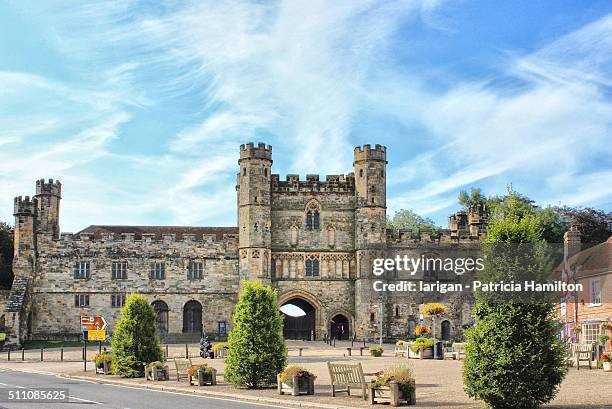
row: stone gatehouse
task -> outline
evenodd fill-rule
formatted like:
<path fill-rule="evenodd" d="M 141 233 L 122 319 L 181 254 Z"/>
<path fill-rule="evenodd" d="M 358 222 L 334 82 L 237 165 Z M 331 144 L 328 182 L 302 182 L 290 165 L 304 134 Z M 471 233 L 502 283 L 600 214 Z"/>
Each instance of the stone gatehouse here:
<path fill-rule="evenodd" d="M 396 237 L 386 228 L 386 148 L 382 145 L 355 147 L 353 171 L 345 175 L 327 175 L 323 181 L 316 175 L 307 175 L 304 181 L 297 175 L 287 175 L 285 181 L 272 172 L 272 146 L 250 143 L 240 146 L 237 179 L 238 227 L 121 226 L 92 225 L 77 233 L 60 233 L 61 183 L 53 180 L 37 180 L 35 196 L 15 197 L 15 235 L 14 282 L 10 292 L 0 300 L 9 343 L 18 344 L 25 339 L 50 339 L 79 336 L 81 314 L 104 315 L 112 329 L 128 293 L 138 292 L 148 297 L 158 313 L 158 329 L 163 337 L 175 340 L 193 340 L 203 331 L 222 338 L 231 330 L 232 315 L 242 281 L 248 279 L 263 281 L 277 289 L 281 305 L 291 303 L 303 309 L 307 316 L 299 318 L 285 317 L 285 335 L 290 338 L 319 339 L 327 335 L 373 338 L 404 338 L 414 336 L 414 328 L 419 319 L 419 304 L 440 300 L 452 307 L 439 324 L 438 333 L 451 338 L 461 337 L 463 325 L 470 322 L 471 300 L 455 296 L 441 296 L 434 300 L 418 294 L 401 293 L 381 295 L 373 291 L 372 260 L 378 257 L 393 257 L 406 254 L 412 257 L 441 252 L 458 254 L 477 244 L 486 229 L 486 212 L 481 208 L 455 214 L 449 218 L 449 228 L 436 233 L 403 231 Z M 451 280 L 455 279 L 424 271 L 407 279 L 420 280 Z M 397 279 L 396 274 L 382 279 Z"/>

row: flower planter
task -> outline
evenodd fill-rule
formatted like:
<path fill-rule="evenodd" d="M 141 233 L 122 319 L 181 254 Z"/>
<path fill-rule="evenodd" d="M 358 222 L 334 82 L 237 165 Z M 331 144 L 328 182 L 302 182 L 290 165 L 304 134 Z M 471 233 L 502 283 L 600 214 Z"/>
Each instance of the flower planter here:
<path fill-rule="evenodd" d="M 286 393 L 294 396 L 303 395 L 314 395 L 314 380 L 317 378 L 314 376 L 292 376 L 292 386 L 280 381 L 280 373 L 277 377 L 277 388 L 280 395 L 282 395 Z"/>
<path fill-rule="evenodd" d="M 602 364 L 603 368 L 603 371 L 608 372 L 612 372 L 612 362 L 603 362 Z"/>
<path fill-rule="evenodd" d="M 96 373 L 99 374 L 109 375 L 112 373 L 111 368 L 111 362 L 107 361 L 104 361 L 102 367 L 100 367 L 96 366 Z"/>
<path fill-rule="evenodd" d="M 228 348 L 221 348 L 215 351 L 214 352 L 215 358 L 225 358 L 227 355 Z"/>
<path fill-rule="evenodd" d="M 189 382 L 192 386 L 192 381 L 196 381 L 198 386 L 213 385 L 217 384 L 216 380 L 216 376 L 217 372 L 214 368 L 210 368 L 213 370 L 209 372 L 202 370 L 197 370 L 197 375 L 192 377 L 190 375 Z"/>
<path fill-rule="evenodd" d="M 151 364 L 145 366 L 145 379 L 155 381 L 165 381 L 169 380 L 169 370 L 168 366 L 160 367 L 155 366 Z"/>
<path fill-rule="evenodd" d="M 410 358 L 425 359 L 433 359 L 433 347 L 425 347 L 427 348 L 420 347 L 418 352 L 413 352 L 412 349 L 409 349 L 408 357 Z"/>
<path fill-rule="evenodd" d="M 416 405 L 416 390 L 414 381 L 410 383 L 411 389 L 409 393 L 404 393 L 397 382 L 390 382 L 388 386 L 372 387 L 370 395 L 371 399 L 371 404 L 386 402 L 389 402 L 390 406 L 412 405 Z"/>

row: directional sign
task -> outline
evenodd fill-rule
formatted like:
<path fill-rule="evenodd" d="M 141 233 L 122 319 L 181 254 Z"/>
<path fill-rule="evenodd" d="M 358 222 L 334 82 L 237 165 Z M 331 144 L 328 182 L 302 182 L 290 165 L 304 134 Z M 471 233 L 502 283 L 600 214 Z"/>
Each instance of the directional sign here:
<path fill-rule="evenodd" d="M 106 338 L 106 331 L 104 330 L 91 330 L 87 331 L 87 337 L 89 341 L 104 341 Z"/>
<path fill-rule="evenodd" d="M 81 316 L 81 325 L 82 331 L 103 330 L 107 327 L 107 323 L 105 319 L 101 316 Z"/>

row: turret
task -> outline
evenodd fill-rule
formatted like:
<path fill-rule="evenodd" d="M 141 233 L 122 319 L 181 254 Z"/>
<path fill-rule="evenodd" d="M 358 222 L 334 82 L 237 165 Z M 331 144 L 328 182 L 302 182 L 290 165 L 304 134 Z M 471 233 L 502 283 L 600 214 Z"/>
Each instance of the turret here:
<path fill-rule="evenodd" d="M 355 148 L 354 153 L 356 216 L 355 225 L 356 229 L 355 240 L 355 246 L 357 250 L 384 244 L 386 239 L 386 147 L 377 144 L 373 149 L 370 145 Z"/>
<path fill-rule="evenodd" d="M 50 178 L 48 182 L 42 179 L 36 181 L 36 197 L 38 205 L 38 214 L 37 233 L 50 234 L 52 238 L 59 239 L 60 232 L 59 223 L 59 217 L 61 194 L 61 183 Z"/>
<path fill-rule="evenodd" d="M 35 253 L 36 238 L 35 233 L 37 214 L 38 203 L 36 198 L 25 197 L 19 196 L 14 199 L 14 214 L 15 218 L 14 241 L 14 254 L 13 271 L 16 275 L 29 273 L 28 268 L 31 264 Z"/>
<path fill-rule="evenodd" d="M 256 146 L 252 143 L 240 146 L 239 172 L 237 180 L 239 241 L 240 263 L 240 273 L 242 278 L 269 280 L 271 236 L 271 181 L 272 147 L 261 142 Z"/>

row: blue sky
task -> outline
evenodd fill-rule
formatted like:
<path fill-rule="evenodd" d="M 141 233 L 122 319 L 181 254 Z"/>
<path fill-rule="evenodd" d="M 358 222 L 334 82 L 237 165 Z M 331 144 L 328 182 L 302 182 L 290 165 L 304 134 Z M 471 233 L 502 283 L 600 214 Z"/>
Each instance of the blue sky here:
<path fill-rule="evenodd" d="M 353 146 L 378 142 L 388 147 L 388 213 L 406 207 L 446 225 L 447 215 L 455 210 L 458 191 L 476 186 L 488 194 L 503 194 L 508 184 L 542 204 L 564 204 L 612 209 L 612 4 L 608 1 L 416 1 L 165 1 L 118 1 L 91 3 L 83 1 L 21 1 L 0 2 L 0 220 L 12 221 L 12 197 L 33 193 L 35 180 L 42 177 L 60 179 L 64 186 L 61 217 L 62 231 L 77 231 L 91 224 L 235 225 L 235 190 L 238 144 L 261 140 L 274 146 L 274 173 L 331 174 L 351 172 Z"/>

